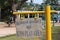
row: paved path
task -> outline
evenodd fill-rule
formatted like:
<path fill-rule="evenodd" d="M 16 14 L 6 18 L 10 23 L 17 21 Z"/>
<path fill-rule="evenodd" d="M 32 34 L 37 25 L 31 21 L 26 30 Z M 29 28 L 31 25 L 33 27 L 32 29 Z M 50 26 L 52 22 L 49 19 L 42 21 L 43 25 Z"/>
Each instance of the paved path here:
<path fill-rule="evenodd" d="M 12 34 L 15 34 L 16 32 L 16 28 L 15 27 L 13 28 L 4 28 L 0 29 L 0 37 Z"/>

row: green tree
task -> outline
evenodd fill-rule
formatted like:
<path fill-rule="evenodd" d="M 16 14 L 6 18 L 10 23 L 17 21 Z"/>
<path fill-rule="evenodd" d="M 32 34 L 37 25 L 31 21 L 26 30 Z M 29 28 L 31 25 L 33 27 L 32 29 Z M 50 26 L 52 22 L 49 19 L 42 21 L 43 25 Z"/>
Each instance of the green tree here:
<path fill-rule="evenodd" d="M 26 1 L 28 0 L 18 0 L 20 1 L 16 0 L 0 0 L 0 16 L 4 15 L 7 16 L 7 15 L 11 15 L 10 11 L 12 10 L 14 11 L 18 8 L 19 4 L 20 6 Z M 2 15 L 1 14 L 1 8 L 3 12 Z M 4 17 L 3 16 L 3 18 L 4 18 Z"/>
<path fill-rule="evenodd" d="M 51 9 L 54 10 L 59 10 L 60 2 L 60 0 L 49 0 L 49 2 L 47 2 L 51 5 Z M 45 2 L 46 5 L 47 1 L 47 0 Z"/>
<path fill-rule="evenodd" d="M 25 1 L 28 1 L 26 0 L 17 0 L 19 1 L 15 0 L 14 0 L 16 3 L 13 3 L 12 10 L 13 8 L 13 11 L 17 10 L 18 7 L 22 5 Z M 18 2 L 16 2 L 16 1 L 17 1 Z"/>
<path fill-rule="evenodd" d="M 0 22 L 1 20 L 1 9 L 5 7 L 8 3 L 7 4 L 7 0 L 0 0 Z"/>

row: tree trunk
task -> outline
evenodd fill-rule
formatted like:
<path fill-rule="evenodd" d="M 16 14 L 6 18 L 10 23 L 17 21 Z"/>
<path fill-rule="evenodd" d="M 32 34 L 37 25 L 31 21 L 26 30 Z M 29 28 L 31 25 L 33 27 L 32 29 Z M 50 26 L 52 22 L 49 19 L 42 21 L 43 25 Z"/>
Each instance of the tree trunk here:
<path fill-rule="evenodd" d="M 13 12 L 14 10 L 15 12 L 18 7 L 19 6 L 20 6 L 26 1 L 28 0 L 21 0 L 19 1 L 15 4 L 13 2 L 12 10 L 13 8 Z"/>
<path fill-rule="evenodd" d="M 13 4 L 12 9 L 13 11 L 17 11 L 16 10 L 18 6 L 18 4 Z"/>
<path fill-rule="evenodd" d="M 21 2 L 19 2 L 15 4 L 13 2 L 12 10 L 15 11 L 17 10 L 18 6 L 22 5 L 21 4 Z"/>
<path fill-rule="evenodd" d="M 1 7 L 0 9 L 0 22 L 1 20 Z"/>

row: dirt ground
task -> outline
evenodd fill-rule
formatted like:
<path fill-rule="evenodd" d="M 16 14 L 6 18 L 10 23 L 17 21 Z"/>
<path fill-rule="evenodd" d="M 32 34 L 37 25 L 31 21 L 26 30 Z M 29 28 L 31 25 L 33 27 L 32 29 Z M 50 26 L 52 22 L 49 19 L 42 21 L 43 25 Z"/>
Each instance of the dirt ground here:
<path fill-rule="evenodd" d="M 0 29 L 3 28 L 10 28 L 7 26 L 9 25 L 4 22 L 1 22 L 0 25 Z M 15 27 L 15 26 L 14 22 L 13 25 L 12 23 L 10 27 Z"/>
<path fill-rule="evenodd" d="M 54 26 L 60 26 L 60 23 L 58 22 L 54 24 Z M 53 23 L 51 24 L 53 25 Z"/>
<path fill-rule="evenodd" d="M 0 22 L 0 37 L 12 34 L 16 34 L 16 30 L 14 22 L 13 25 L 12 23 L 10 27 L 7 26 L 9 25 L 4 22 Z"/>

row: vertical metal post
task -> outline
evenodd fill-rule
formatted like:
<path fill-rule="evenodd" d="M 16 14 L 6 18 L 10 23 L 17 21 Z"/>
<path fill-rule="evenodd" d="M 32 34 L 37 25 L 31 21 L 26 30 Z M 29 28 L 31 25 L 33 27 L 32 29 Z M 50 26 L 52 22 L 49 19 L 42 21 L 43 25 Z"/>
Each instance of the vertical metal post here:
<path fill-rule="evenodd" d="M 19 20 L 20 18 L 20 13 L 19 15 Z"/>
<path fill-rule="evenodd" d="M 52 40 L 51 35 L 51 21 L 50 23 L 51 19 L 50 10 L 50 6 L 48 5 L 47 4 L 45 12 L 46 14 L 46 40 Z"/>
<path fill-rule="evenodd" d="M 29 20 L 30 22 L 29 17 L 29 13 L 28 16 L 28 25 L 30 25 Z"/>
<path fill-rule="evenodd" d="M 28 13 L 28 17 L 29 19 L 29 15 Z"/>
<path fill-rule="evenodd" d="M 37 15 L 39 19 L 39 12 Z"/>

